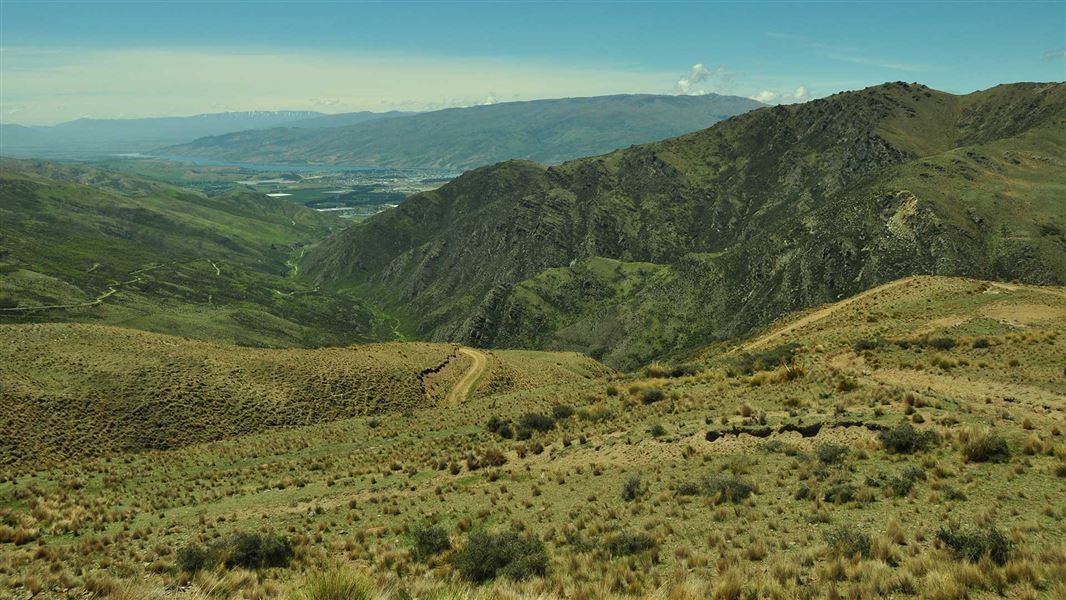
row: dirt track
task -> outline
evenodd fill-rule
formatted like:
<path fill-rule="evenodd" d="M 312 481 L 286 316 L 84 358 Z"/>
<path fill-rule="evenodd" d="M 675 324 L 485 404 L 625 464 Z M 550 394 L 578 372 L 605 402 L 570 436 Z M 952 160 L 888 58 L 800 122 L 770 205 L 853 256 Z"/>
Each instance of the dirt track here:
<path fill-rule="evenodd" d="M 487 355 L 476 350 L 464 347 L 459 349 L 459 352 L 465 354 L 473 359 L 473 364 L 448 394 L 445 400 L 445 404 L 453 406 L 457 405 L 465 399 L 487 366 Z"/>

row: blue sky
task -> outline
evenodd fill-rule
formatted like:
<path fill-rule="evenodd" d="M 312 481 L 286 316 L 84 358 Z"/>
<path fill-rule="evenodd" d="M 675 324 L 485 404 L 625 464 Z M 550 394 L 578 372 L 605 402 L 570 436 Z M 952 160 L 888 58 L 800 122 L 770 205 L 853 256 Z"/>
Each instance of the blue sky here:
<path fill-rule="evenodd" d="M 48 123 L 86 116 L 117 117 L 187 114 L 225 110 L 308 109 L 336 112 L 353 110 L 424 109 L 506 100 L 615 93 L 728 93 L 788 103 L 892 80 L 918 81 L 942 90 L 963 93 L 1004 82 L 1066 80 L 1066 2 L 587 2 L 388 2 L 61 2 L 4 0 L 0 5 L 0 97 L 3 122 Z"/>

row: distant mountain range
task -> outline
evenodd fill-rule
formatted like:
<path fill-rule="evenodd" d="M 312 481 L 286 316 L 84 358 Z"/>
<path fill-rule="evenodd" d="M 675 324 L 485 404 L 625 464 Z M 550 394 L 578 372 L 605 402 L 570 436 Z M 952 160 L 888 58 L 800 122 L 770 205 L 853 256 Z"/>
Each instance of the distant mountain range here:
<path fill-rule="evenodd" d="M 311 130 L 295 124 L 273 129 L 261 128 L 205 138 L 159 150 L 160 154 L 241 162 L 318 164 L 398 167 L 435 167 L 466 169 L 515 158 L 528 159 L 551 164 L 702 129 L 724 119 L 764 105 L 748 98 L 710 94 L 699 96 L 624 95 L 517 102 L 433 111 L 399 118 L 365 121 L 346 126 Z"/>
<path fill-rule="evenodd" d="M 183 143 L 205 136 L 212 136 L 236 131 L 272 128 L 282 125 L 306 129 L 344 126 L 375 119 L 406 115 L 411 113 L 393 112 L 379 113 L 363 112 L 329 115 L 312 111 L 250 111 L 203 114 L 194 116 L 129 119 L 80 119 L 51 126 L 26 126 L 11 124 L 0 124 L 0 155 L 16 157 L 74 158 L 106 154 L 143 152 L 164 146 Z"/>
<path fill-rule="evenodd" d="M 328 288 L 362 290 L 367 299 L 396 317 L 410 337 L 490 346 L 582 350 L 615 366 L 630 367 L 762 326 L 786 312 L 836 300 L 890 280 L 914 274 L 958 275 L 1048 284 L 1066 280 L 1066 84 L 1012 83 L 961 97 L 901 81 L 800 104 L 757 109 L 692 134 L 551 167 L 527 161 L 511 161 L 471 171 L 437 190 L 413 196 L 398 207 L 336 234 L 306 253 L 300 271 Z M 383 130 L 432 119 L 432 114 L 366 124 L 360 130 Z M 626 97 L 622 104 L 695 102 L 700 99 Z M 489 107 L 465 114 L 493 115 L 508 108 Z M 469 140 L 459 139 L 450 148 L 466 148 Z"/>

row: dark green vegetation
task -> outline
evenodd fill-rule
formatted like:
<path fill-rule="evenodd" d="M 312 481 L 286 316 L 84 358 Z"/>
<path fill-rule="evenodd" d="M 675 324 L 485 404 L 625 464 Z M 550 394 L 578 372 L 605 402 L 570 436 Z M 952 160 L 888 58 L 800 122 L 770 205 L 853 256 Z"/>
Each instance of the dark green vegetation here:
<path fill-rule="evenodd" d="M 241 132 L 200 139 L 193 142 L 160 150 L 173 155 L 245 162 L 328 164 L 399 167 L 439 167 L 465 169 L 517 158 L 553 163 L 697 130 L 729 117 L 763 105 L 747 98 L 711 94 L 703 96 L 673 96 L 629 95 L 503 103 L 487 106 L 449 109 L 316 131 L 293 128 Z"/>
<path fill-rule="evenodd" d="M 2 160 L 0 178 L 0 322 L 78 321 L 109 324 L 247 345 L 321 346 L 395 337 L 392 322 L 355 298 L 319 289 L 297 278 L 297 260 L 306 246 L 347 223 L 277 198 L 242 191 L 211 197 L 153 181 L 92 168 L 37 161 Z"/>
<path fill-rule="evenodd" d="M 582 350 L 615 366 L 632 367 L 765 325 L 783 313 L 835 300 L 907 275 L 933 273 L 1046 284 L 1066 281 L 1066 84 L 1013 84 L 959 97 L 914 84 L 893 83 L 801 104 L 754 110 L 697 133 L 552 167 L 516 160 L 472 171 L 440 189 L 412 197 L 401 206 L 333 236 L 306 254 L 301 268 L 327 288 L 356 290 L 402 320 L 404 332 L 423 339 L 456 340 L 478 346 Z"/>

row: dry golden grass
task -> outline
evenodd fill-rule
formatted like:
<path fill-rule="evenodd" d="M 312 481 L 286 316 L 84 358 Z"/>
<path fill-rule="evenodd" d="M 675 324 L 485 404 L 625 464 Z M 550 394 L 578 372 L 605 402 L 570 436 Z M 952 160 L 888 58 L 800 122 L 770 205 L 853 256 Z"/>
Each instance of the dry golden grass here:
<path fill-rule="evenodd" d="M 367 415 L 151 453 L 116 453 L 22 474 L 0 484 L 0 526 L 37 532 L 29 543 L 0 542 L 0 587 L 14 597 L 63 597 L 63 590 L 131 583 L 167 597 L 306 598 L 324 578 L 341 587 L 349 580 L 368 598 L 907 598 L 1058 598 L 1066 587 L 1066 378 L 1062 289 L 1007 288 L 966 280 L 919 278 L 827 311 L 773 339 L 796 343 L 791 359 L 762 373 L 794 369 L 798 376 L 768 377 L 757 386 L 735 367 L 740 353 L 725 349 L 702 356 L 698 370 L 677 378 L 611 374 L 571 356 L 496 351 L 478 392 L 454 408 L 425 402 L 383 417 Z M 480 586 L 462 580 L 453 561 L 476 528 L 520 530 L 543 541 L 549 558 L 545 575 L 515 582 L 502 577 Z M 209 570 L 190 575 L 176 569 L 178 552 L 193 543 L 208 544 L 240 531 L 271 532 L 293 540 L 296 558 L 288 568 Z M 528 412 L 551 416 L 558 404 L 575 412 L 525 439 L 503 437 L 485 428 L 491 415 L 518 426 Z M 445 529 L 452 548 L 425 559 L 415 558 L 411 532 L 432 522 Z M 1008 454 L 1003 462 L 974 460 L 965 447 L 994 434 L 1006 441 Z M 887 434 L 907 422 L 923 444 L 886 446 Z M 987 531 L 997 531 L 1009 548 L 1002 562 L 983 552 Z M 575 376 L 561 381 L 560 367 Z"/>

